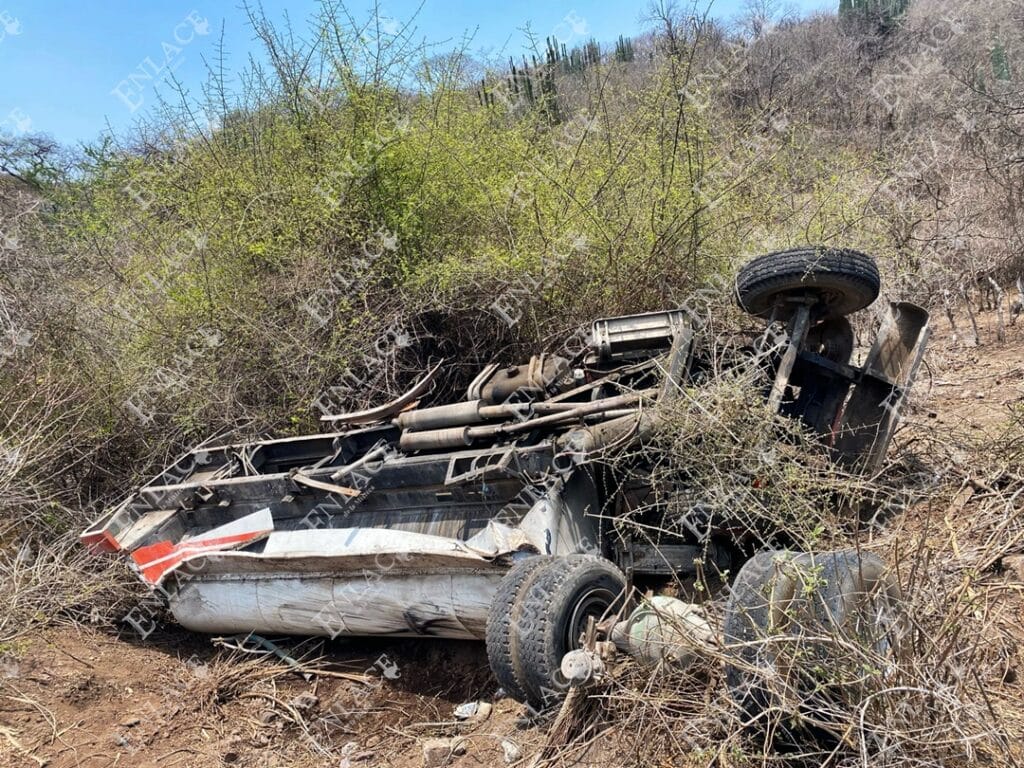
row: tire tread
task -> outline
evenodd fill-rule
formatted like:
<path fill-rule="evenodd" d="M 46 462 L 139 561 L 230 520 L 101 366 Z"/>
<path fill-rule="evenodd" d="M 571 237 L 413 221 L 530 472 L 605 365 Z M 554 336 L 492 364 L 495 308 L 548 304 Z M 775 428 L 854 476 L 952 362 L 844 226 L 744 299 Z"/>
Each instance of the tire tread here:
<path fill-rule="evenodd" d="M 533 626 L 521 625 L 516 628 L 519 635 L 519 654 L 522 670 L 522 681 L 527 703 L 539 709 L 550 703 L 546 700 L 545 691 L 553 689 L 555 682 L 552 678 L 553 672 L 559 668 L 562 654 L 567 650 L 560 647 L 561 620 L 568 608 L 568 603 L 578 587 L 589 579 L 596 583 L 605 580 L 609 588 L 619 592 L 626 584 L 626 578 L 617 567 L 604 557 L 592 555 L 574 555 L 555 559 L 540 572 L 528 590 L 523 593 L 524 611 L 536 617 Z"/>
<path fill-rule="evenodd" d="M 500 686 L 513 698 L 521 701 L 526 696 L 516 672 L 518 651 L 513 625 L 516 620 L 516 612 L 521 604 L 521 596 L 544 566 L 551 562 L 554 558 L 548 555 L 536 555 L 516 563 L 503 578 L 489 608 L 485 631 L 486 649 L 490 666 Z"/>
<path fill-rule="evenodd" d="M 831 283 L 833 288 L 838 286 L 846 296 L 842 306 L 831 309 L 831 316 L 844 316 L 868 305 L 879 296 L 881 284 L 877 264 L 871 256 L 852 249 L 805 246 L 766 254 L 754 259 L 741 268 L 735 281 L 738 303 L 747 312 L 762 317 L 770 316 L 775 295 L 792 289 L 794 285 L 806 282 L 809 288 L 823 282 Z"/>

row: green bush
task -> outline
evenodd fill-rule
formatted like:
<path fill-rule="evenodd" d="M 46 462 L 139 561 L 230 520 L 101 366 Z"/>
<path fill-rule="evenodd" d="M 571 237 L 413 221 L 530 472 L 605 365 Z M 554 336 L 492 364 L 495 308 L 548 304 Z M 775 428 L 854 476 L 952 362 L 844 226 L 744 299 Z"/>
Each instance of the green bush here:
<path fill-rule="evenodd" d="M 730 108 L 731 77 L 700 78 L 697 68 L 718 50 L 714 34 L 649 49 L 604 57 L 592 43 L 584 67 L 537 64 L 528 75 L 554 83 L 539 99 L 505 87 L 507 72 L 488 72 L 482 93 L 475 63 L 462 53 L 433 58 L 401 37 L 367 41 L 327 5 L 311 31 L 315 51 L 284 37 L 259 15 L 251 20 L 273 67 L 248 73 L 245 91 L 231 96 L 223 79 L 211 77 L 205 101 L 183 97 L 126 138 L 89 147 L 69 174 L 37 174 L 52 206 L 37 219 L 39 246 L 61 262 L 43 280 L 52 307 L 39 318 L 39 344 L 3 375 L 6 392 L 29 370 L 42 370 L 39 388 L 68 385 L 82 417 L 69 427 L 65 440 L 91 457 L 79 486 L 83 499 L 104 499 L 166 459 L 167 452 L 227 431 L 295 433 L 317 429 L 321 406 L 337 410 L 388 400 L 420 375 L 430 358 L 460 357 L 434 397 L 456 393 L 484 362 L 530 354 L 598 316 L 661 308 L 683 301 L 691 291 L 755 253 L 805 242 L 833 242 L 885 251 L 884 210 L 871 200 L 879 163 L 819 137 L 813 125 Z M 707 104 L 691 97 L 706 80 Z"/>

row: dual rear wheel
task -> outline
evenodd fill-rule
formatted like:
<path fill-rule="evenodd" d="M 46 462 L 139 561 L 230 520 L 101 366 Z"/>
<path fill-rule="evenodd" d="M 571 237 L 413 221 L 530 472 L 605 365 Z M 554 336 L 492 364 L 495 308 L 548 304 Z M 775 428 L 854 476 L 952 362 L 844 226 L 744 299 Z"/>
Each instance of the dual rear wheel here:
<path fill-rule="evenodd" d="M 491 667 L 500 685 L 511 696 L 537 710 L 543 710 L 558 702 L 565 694 L 567 686 L 560 673 L 561 658 L 569 651 L 578 648 L 591 618 L 600 620 L 618 611 L 625 596 L 626 579 L 622 572 L 606 558 L 590 555 L 548 556 L 536 555 L 519 562 L 504 577 L 489 610 L 486 633 L 487 651 Z"/>

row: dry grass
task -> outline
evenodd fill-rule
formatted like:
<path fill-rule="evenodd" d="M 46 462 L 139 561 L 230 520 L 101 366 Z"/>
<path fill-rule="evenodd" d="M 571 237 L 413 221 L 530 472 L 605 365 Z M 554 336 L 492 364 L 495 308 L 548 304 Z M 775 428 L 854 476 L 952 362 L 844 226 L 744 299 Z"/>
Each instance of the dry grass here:
<path fill-rule="evenodd" d="M 78 534 L 89 518 L 77 505 L 83 501 L 80 489 L 73 483 L 81 463 L 77 447 L 61 441 L 69 424 L 73 424 L 80 415 L 67 389 L 57 388 L 35 392 L 35 397 L 5 402 L 0 408 L 0 645 L 8 644 L 44 625 L 77 622 L 108 624 L 122 617 L 143 592 L 124 564 L 90 557 L 78 542 Z"/>

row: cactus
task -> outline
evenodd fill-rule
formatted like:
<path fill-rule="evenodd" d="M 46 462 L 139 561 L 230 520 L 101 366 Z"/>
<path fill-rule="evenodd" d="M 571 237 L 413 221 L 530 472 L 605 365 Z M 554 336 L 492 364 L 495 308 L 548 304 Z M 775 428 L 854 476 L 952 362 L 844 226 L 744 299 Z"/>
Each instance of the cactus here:
<path fill-rule="evenodd" d="M 996 80 L 1007 81 L 1011 80 L 1011 74 L 1008 54 L 1004 45 L 1000 42 L 996 42 L 991 53 L 991 58 L 993 74 Z"/>
<path fill-rule="evenodd" d="M 585 65 L 579 48 L 574 48 L 570 55 L 568 71 L 578 73 L 583 71 Z"/>
<path fill-rule="evenodd" d="M 547 62 L 549 66 L 554 67 L 561 61 L 562 55 L 555 37 L 549 37 L 546 39 L 547 51 Z M 564 44 L 561 49 L 564 50 Z"/>
<path fill-rule="evenodd" d="M 482 78 L 480 84 L 480 88 L 477 92 L 478 100 L 482 107 L 493 107 L 495 103 L 495 96 L 493 90 L 488 89 L 487 80 L 486 78 Z"/>
<path fill-rule="evenodd" d="M 510 57 L 507 81 L 509 93 L 532 107 L 536 106 L 552 124 L 562 122 L 558 105 L 556 76 L 561 73 L 582 72 L 586 65 L 600 62 L 600 49 L 596 41 L 591 40 L 584 49 L 576 48 L 569 51 L 553 37 L 548 37 L 542 61 L 534 53 L 529 60 L 524 55 L 520 66 Z M 479 102 L 484 106 L 494 105 L 494 94 L 489 90 L 485 79 L 477 93 Z"/>
<path fill-rule="evenodd" d="M 631 39 L 626 38 L 620 35 L 615 45 L 615 50 L 614 57 L 615 61 L 625 63 L 634 61 L 634 52 Z"/>

